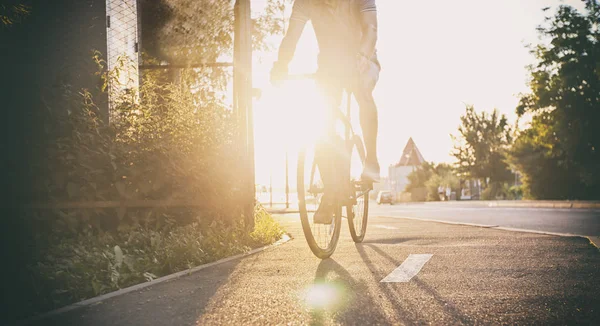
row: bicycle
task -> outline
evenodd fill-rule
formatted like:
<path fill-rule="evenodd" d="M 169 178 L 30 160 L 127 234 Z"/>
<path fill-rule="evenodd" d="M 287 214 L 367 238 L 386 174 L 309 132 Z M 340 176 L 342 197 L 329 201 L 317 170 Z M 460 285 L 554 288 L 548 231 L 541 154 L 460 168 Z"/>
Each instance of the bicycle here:
<path fill-rule="evenodd" d="M 297 164 L 297 189 L 301 221 L 304 234 L 311 251 L 319 258 L 326 259 L 334 253 L 339 239 L 341 228 L 342 210 L 345 209 L 351 236 L 354 242 L 359 243 L 364 240 L 368 218 L 369 193 L 373 188 L 372 181 L 361 181 L 359 172 L 357 176 L 352 174 L 352 161 L 360 165 L 358 171 L 362 171 L 365 161 L 365 149 L 361 137 L 355 134 L 352 128 L 350 117 L 351 101 L 352 93 L 346 92 L 348 98 L 346 115 L 338 108 L 333 109 L 334 115 L 331 124 L 341 120 L 343 127 L 343 137 L 333 139 L 335 144 L 328 149 L 336 151 L 333 159 L 317 164 L 318 155 L 319 148 L 322 144 L 312 144 L 316 147 L 311 150 L 306 146 L 300 149 Z M 320 204 L 323 196 L 326 192 L 333 197 L 334 216 L 331 224 L 314 223 L 314 216 L 308 214 L 316 211 Z M 336 189 L 325 189 L 320 173 L 320 166 L 327 165 L 330 171 L 336 171 Z M 288 79 L 309 78 L 314 78 L 315 74 L 305 75 L 288 76 Z M 307 208 L 314 205 L 313 210 Z M 328 126 L 331 131 L 334 126 Z"/>

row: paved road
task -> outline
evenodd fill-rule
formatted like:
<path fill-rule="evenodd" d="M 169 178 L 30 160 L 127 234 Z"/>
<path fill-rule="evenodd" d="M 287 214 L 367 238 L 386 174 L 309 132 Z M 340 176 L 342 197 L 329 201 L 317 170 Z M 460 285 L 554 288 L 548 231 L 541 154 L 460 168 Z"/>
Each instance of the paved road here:
<path fill-rule="evenodd" d="M 378 206 L 375 202 L 371 202 L 370 211 L 371 215 L 377 215 L 395 217 L 407 217 L 423 219 L 428 219 L 499 226 L 513 228 L 519 228 L 531 230 L 600 237 L 600 209 L 567 209 L 545 208 L 518 208 L 496 207 L 486 207 L 476 202 L 419 203 L 388 205 L 382 205 Z"/>
<path fill-rule="evenodd" d="M 314 257 L 306 245 L 297 214 L 277 217 L 294 239 L 282 245 L 255 255 L 210 267 L 194 274 L 110 299 L 98 304 L 40 321 L 38 325 L 296 325 L 305 324 L 320 325 L 341 324 L 345 325 L 484 324 L 600 324 L 600 251 L 583 238 L 554 236 L 395 218 L 371 217 L 365 242 L 357 245 L 352 243 L 346 226 L 342 231 L 340 243 L 332 259 L 320 260 Z M 401 279 L 411 272 L 415 275 L 406 282 L 380 282 L 385 279 Z M 425 257 L 419 271 L 411 257 Z"/>

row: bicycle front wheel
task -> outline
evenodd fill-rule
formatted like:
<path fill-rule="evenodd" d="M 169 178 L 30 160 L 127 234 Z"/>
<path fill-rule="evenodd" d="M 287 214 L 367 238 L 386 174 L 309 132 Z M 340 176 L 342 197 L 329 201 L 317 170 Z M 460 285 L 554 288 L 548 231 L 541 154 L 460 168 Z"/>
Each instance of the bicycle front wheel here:
<path fill-rule="evenodd" d="M 323 182 L 320 171 L 315 159 L 316 152 L 314 148 L 305 148 L 301 150 L 298 157 L 297 172 L 297 187 L 300 215 L 303 231 L 308 244 L 311 250 L 318 258 L 325 259 L 331 256 L 335 250 L 338 242 L 341 228 L 341 207 L 337 202 L 334 206 L 333 218 L 330 224 L 314 223 L 314 215 L 320 204 L 325 191 Z"/>
<path fill-rule="evenodd" d="M 352 190 L 350 202 L 346 207 L 346 212 L 351 236 L 354 242 L 359 243 L 363 241 L 365 236 L 367 226 L 369 202 L 369 195 L 372 185 L 369 183 L 364 183 L 360 181 L 360 174 L 364 168 L 365 156 L 365 150 L 362 141 L 358 136 L 354 136 L 352 147 L 352 152 L 350 157 L 351 171 L 351 180 Z"/>

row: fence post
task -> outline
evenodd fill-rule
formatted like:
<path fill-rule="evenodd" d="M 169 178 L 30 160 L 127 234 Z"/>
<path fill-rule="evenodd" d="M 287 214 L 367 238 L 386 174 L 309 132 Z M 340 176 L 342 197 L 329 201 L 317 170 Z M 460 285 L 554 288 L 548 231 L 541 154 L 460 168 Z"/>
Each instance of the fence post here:
<path fill-rule="evenodd" d="M 289 209 L 289 182 L 288 163 L 288 152 L 286 149 L 285 158 L 285 183 L 286 201 L 286 209 Z"/>
<path fill-rule="evenodd" d="M 246 225 L 250 228 L 254 227 L 255 184 L 254 167 L 254 140 L 253 125 L 252 102 L 252 34 L 251 7 L 250 0 L 236 0 L 234 7 L 234 16 L 235 20 L 234 33 L 234 108 L 236 112 L 237 121 L 239 125 L 239 138 L 241 161 L 242 181 L 241 192 L 244 210 L 244 214 L 246 218 Z"/>

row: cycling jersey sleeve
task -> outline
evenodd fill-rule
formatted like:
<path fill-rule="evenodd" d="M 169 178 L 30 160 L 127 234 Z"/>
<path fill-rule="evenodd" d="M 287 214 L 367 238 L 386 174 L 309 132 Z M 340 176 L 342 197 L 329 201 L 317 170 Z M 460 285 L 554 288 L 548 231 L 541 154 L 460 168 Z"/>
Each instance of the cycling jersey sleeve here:
<path fill-rule="evenodd" d="M 361 0 L 360 3 L 360 11 L 363 12 L 377 11 L 376 8 L 376 1 L 374 0 Z"/>
<path fill-rule="evenodd" d="M 310 20 L 310 5 L 307 0 L 295 0 L 294 3 L 291 16 L 290 19 L 292 20 L 296 20 L 305 23 L 309 20 Z"/>

